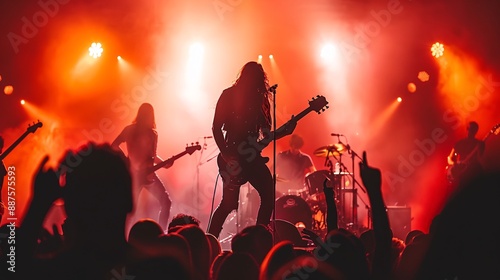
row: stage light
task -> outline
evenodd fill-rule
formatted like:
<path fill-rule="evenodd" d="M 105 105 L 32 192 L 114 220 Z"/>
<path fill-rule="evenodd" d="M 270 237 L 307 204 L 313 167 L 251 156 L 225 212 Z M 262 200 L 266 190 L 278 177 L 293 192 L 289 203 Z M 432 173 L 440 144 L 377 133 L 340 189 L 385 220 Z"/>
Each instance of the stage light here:
<path fill-rule="evenodd" d="M 118 61 L 122 60 L 122 57 L 121 56 L 117 56 L 117 60 L 120 60 Z"/>
<path fill-rule="evenodd" d="M 95 58 L 101 57 L 102 53 L 103 53 L 103 49 L 101 43 L 99 43 L 93 42 L 89 48 L 89 55 Z"/>
<path fill-rule="evenodd" d="M 190 57 L 198 58 L 202 56 L 204 52 L 204 49 L 202 44 L 200 43 L 195 43 L 190 46 L 189 53 Z"/>
<path fill-rule="evenodd" d="M 187 64 L 185 76 L 186 83 L 192 88 L 196 88 L 200 85 L 202 77 L 202 70 L 204 58 L 204 46 L 200 43 L 193 43 L 189 48 Z"/>
<path fill-rule="evenodd" d="M 338 51 L 336 47 L 332 44 L 327 44 L 323 46 L 321 50 L 321 56 L 326 62 L 330 62 L 334 60 L 337 56 L 338 55 Z"/>
<path fill-rule="evenodd" d="M 26 103 L 24 99 L 23 98 L 20 102 L 21 105 L 25 105 L 25 103 Z"/>
<path fill-rule="evenodd" d="M 4 87 L 4 93 L 7 95 L 9 95 L 13 93 L 13 86 L 9 85 L 8 85 Z"/>
<path fill-rule="evenodd" d="M 416 86 L 415 84 L 411 82 L 412 83 L 408 83 L 407 87 L 409 92 L 412 93 L 416 92 Z"/>
<path fill-rule="evenodd" d="M 432 56 L 439 58 L 439 57 L 443 56 L 444 52 L 444 45 L 438 42 L 437 42 L 432 45 L 431 50 Z"/>
<path fill-rule="evenodd" d="M 430 76 L 429 75 L 426 71 L 420 71 L 418 75 L 418 79 L 423 82 L 425 82 L 429 81 Z"/>
<path fill-rule="evenodd" d="M 0 74 L 0 81 L 2 81 L 2 76 Z"/>
<path fill-rule="evenodd" d="M 263 56 L 261 54 L 260 56 L 259 54 L 258 59 L 261 60 Z"/>
<path fill-rule="evenodd" d="M 273 59 L 275 57 L 272 55 L 273 54 L 269 55 L 269 59 Z"/>
<path fill-rule="evenodd" d="M 398 102 L 402 102 L 402 98 L 400 97 L 398 97 L 397 100 Z"/>

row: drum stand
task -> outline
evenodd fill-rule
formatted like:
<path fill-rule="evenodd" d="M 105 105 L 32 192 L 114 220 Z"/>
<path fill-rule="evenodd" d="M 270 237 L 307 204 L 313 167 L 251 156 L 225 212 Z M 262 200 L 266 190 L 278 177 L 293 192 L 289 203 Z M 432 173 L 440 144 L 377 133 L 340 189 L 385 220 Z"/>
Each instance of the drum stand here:
<path fill-rule="evenodd" d="M 330 179 L 334 185 L 333 186 L 336 198 L 335 200 L 337 208 L 338 222 L 338 227 L 348 229 L 354 232 L 361 228 L 358 221 L 358 215 L 357 211 L 359 197 L 368 211 L 368 228 L 371 224 L 370 217 L 370 208 L 368 204 L 360 198 L 357 189 L 358 185 L 362 191 L 366 193 L 365 189 L 359 183 L 356 179 L 354 174 L 355 160 L 355 156 L 362 160 L 354 151 L 350 149 L 349 145 L 344 145 L 340 141 L 338 145 L 346 147 L 348 152 L 351 156 L 352 164 L 352 172 L 349 172 L 347 167 L 342 163 L 342 153 L 337 153 L 338 157 L 336 157 L 333 150 L 328 152 L 326 156 L 325 166 L 328 168 L 330 175 Z M 351 188 L 346 188 L 346 182 L 345 177 L 349 175 L 352 182 Z M 345 196 L 349 193 L 351 194 L 351 201 L 347 201 Z M 335 169 L 331 159 L 330 156 L 336 160 Z M 348 214 L 345 208 L 352 206 L 349 210 L 352 212 Z"/>

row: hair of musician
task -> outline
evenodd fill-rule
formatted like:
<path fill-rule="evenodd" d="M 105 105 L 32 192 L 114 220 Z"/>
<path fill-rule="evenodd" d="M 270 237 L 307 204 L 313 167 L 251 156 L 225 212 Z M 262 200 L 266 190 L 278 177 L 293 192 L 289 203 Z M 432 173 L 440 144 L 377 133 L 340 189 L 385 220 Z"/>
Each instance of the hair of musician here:
<path fill-rule="evenodd" d="M 476 134 L 478 132 L 479 128 L 479 126 L 477 122 L 473 121 L 469 122 L 467 129 L 470 133 Z"/>
<path fill-rule="evenodd" d="M 254 61 L 250 61 L 245 64 L 240 71 L 236 80 L 233 85 L 235 87 L 244 89 L 243 92 L 246 93 L 251 94 L 256 92 L 262 96 L 262 105 L 261 107 L 266 123 L 262 123 L 261 125 L 270 126 L 271 124 L 270 105 L 269 101 L 271 97 L 269 90 L 269 83 L 267 75 L 262 66 L 262 65 Z"/>
<path fill-rule="evenodd" d="M 292 134 L 289 141 L 289 144 L 292 149 L 298 149 L 302 148 L 304 144 L 304 140 L 303 139 L 300 135 L 294 134 Z"/>
<path fill-rule="evenodd" d="M 143 103 L 139 108 L 137 114 L 137 115 L 133 123 L 135 123 L 139 125 L 151 128 L 156 128 L 154 113 L 154 109 L 152 105 L 149 103 Z"/>

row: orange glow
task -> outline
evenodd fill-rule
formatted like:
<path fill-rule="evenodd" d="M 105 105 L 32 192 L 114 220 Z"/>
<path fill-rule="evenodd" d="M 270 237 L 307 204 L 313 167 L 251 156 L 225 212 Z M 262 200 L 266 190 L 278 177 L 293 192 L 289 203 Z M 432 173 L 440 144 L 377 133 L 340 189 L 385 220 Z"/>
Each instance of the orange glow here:
<path fill-rule="evenodd" d="M 416 92 L 416 85 L 413 83 L 408 83 L 407 88 L 410 93 L 412 93 Z"/>
<path fill-rule="evenodd" d="M 25 105 L 26 103 L 24 99 L 20 101 L 21 106 L 22 105 Z"/>
<path fill-rule="evenodd" d="M 444 117 L 448 119 L 453 118 L 461 120 L 463 124 L 469 119 L 474 119 L 479 122 L 486 117 L 486 112 L 483 110 L 490 107 L 489 101 L 494 96 L 493 92 L 495 91 L 494 85 L 491 75 L 481 69 L 474 58 L 456 49 L 449 48 L 447 54 L 446 59 L 438 60 L 439 64 L 439 78 L 438 91 L 442 97 L 442 106 L 447 113 Z"/>
<path fill-rule="evenodd" d="M 12 94 L 14 89 L 13 86 L 9 85 L 8 85 L 4 87 L 4 92 L 7 96 L 8 95 Z"/>
<path fill-rule="evenodd" d="M 387 123 L 388 119 L 393 115 L 398 107 L 401 98 L 399 96 L 398 98 L 383 110 L 373 122 L 369 133 L 365 134 L 368 135 L 375 135 L 380 131 L 381 131 L 383 126 Z"/>
<path fill-rule="evenodd" d="M 425 82 L 429 81 L 430 76 L 429 75 L 426 71 L 420 71 L 417 77 L 418 77 L 418 78 L 421 82 Z"/>

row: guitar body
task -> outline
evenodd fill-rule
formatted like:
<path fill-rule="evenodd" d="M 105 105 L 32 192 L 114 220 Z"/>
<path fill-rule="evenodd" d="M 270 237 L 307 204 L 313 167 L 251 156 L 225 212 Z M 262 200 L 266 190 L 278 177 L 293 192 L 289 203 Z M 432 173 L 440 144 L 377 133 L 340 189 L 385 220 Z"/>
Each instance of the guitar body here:
<path fill-rule="evenodd" d="M 220 152 L 217 158 L 217 163 L 220 174 L 224 182 L 233 185 L 242 185 L 248 182 L 247 172 L 253 165 L 260 164 L 264 164 L 268 162 L 269 158 L 260 156 L 260 154 L 252 160 L 248 161 L 244 159 L 235 159 L 235 163 L 236 164 L 232 165 L 225 161 Z"/>
<path fill-rule="evenodd" d="M 276 135 L 274 131 L 265 136 L 261 141 L 251 141 L 250 139 L 246 142 L 242 142 L 233 149 L 233 154 L 238 156 L 231 157 L 234 159 L 229 163 L 219 154 L 217 158 L 217 163 L 219 171 L 224 183 L 237 186 L 245 184 L 249 180 L 247 173 L 251 169 L 253 165 L 266 164 L 270 159 L 266 157 L 262 157 L 261 152 L 265 147 L 271 143 L 275 135 Z M 317 95 L 309 102 L 309 106 L 301 112 L 295 116 L 292 116 L 291 120 L 276 130 L 278 131 L 282 131 L 286 128 L 288 123 L 295 122 L 295 123 L 309 113 L 314 111 L 320 114 L 328 108 L 328 103 L 325 97 Z"/>
<path fill-rule="evenodd" d="M 446 168 L 446 173 L 447 179 L 450 184 L 454 184 L 460 181 L 465 174 L 470 171 L 475 172 L 473 169 L 475 164 L 471 163 L 477 154 L 479 146 L 478 145 L 464 158 L 452 165 L 448 165 Z M 500 132 L 500 124 L 496 124 L 485 136 L 482 140 L 483 144 L 491 135 L 498 135 Z"/>
<path fill-rule="evenodd" d="M 465 163 L 455 163 L 457 164 L 447 166 L 447 178 L 449 183 L 453 184 L 459 181 L 460 181 L 461 175 L 464 174 L 468 167 L 469 166 Z"/>

